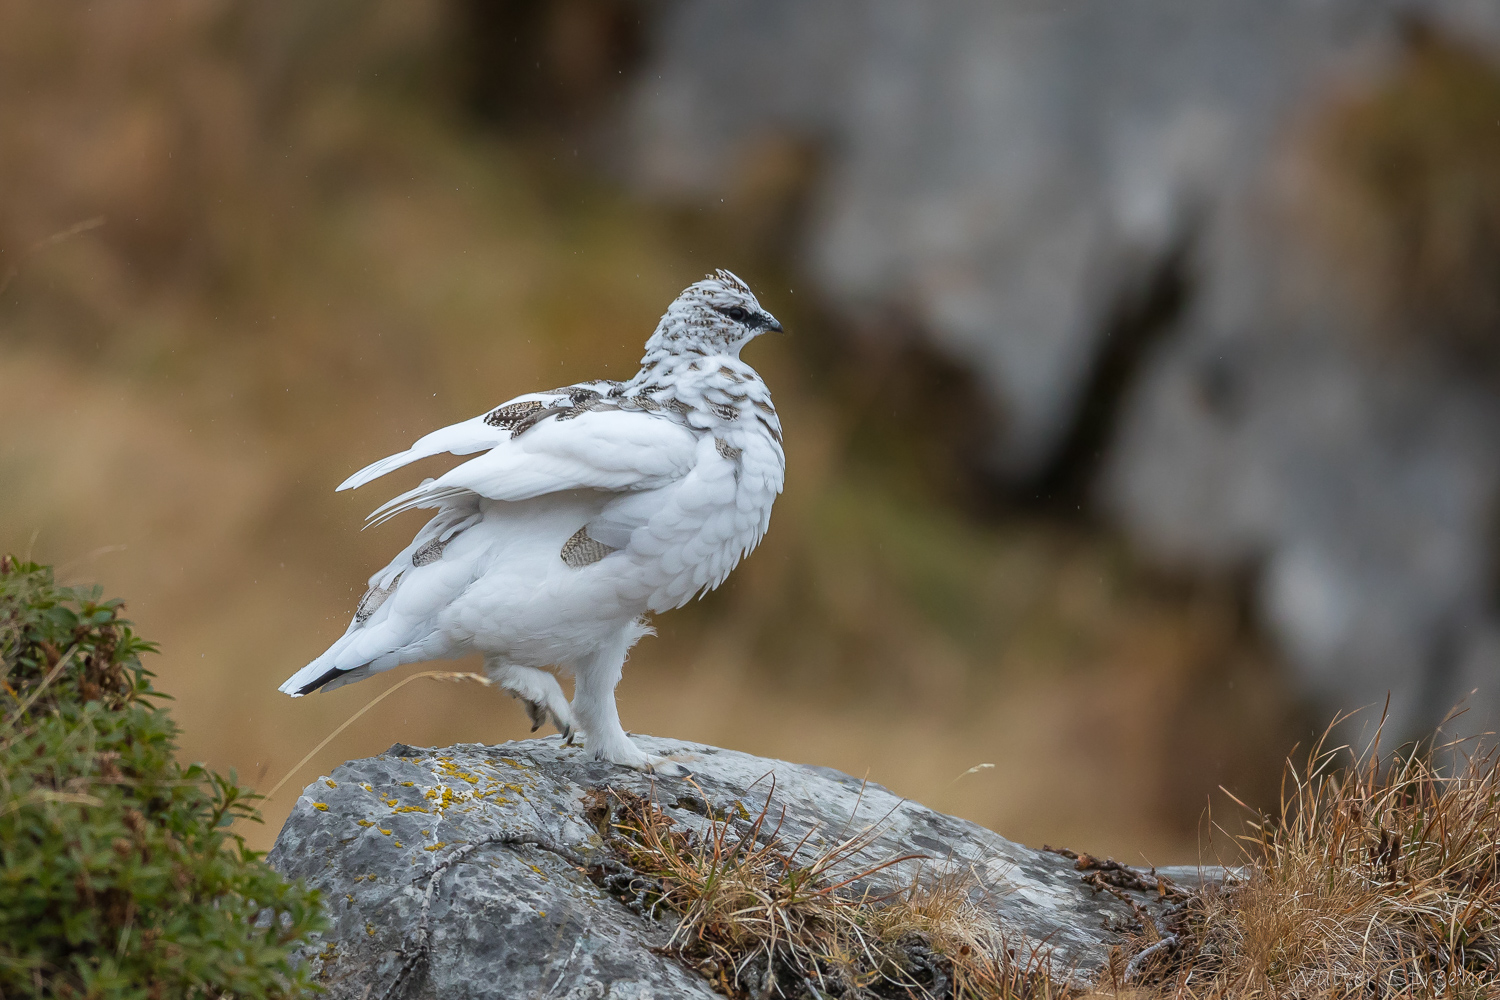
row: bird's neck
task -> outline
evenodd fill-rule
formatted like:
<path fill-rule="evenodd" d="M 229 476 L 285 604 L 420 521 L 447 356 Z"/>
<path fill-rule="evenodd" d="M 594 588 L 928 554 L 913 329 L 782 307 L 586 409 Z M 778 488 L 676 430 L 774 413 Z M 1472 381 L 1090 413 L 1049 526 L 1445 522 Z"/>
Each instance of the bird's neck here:
<path fill-rule="evenodd" d="M 641 360 L 641 369 L 632 381 L 635 385 L 671 379 L 681 373 L 710 369 L 721 363 L 740 364 L 738 348 L 731 350 L 722 349 L 685 352 L 678 350 L 649 350 Z"/>

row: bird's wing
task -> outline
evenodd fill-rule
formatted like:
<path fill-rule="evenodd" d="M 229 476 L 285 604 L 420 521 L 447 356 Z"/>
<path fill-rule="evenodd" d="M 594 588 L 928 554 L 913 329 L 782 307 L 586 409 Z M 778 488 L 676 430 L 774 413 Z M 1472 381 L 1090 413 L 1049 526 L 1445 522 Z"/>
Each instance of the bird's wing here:
<path fill-rule="evenodd" d="M 418 460 L 447 452 L 456 455 L 466 455 L 496 447 L 509 440 L 518 426 L 522 428 L 561 411 L 572 403 L 565 389 L 531 393 L 514 398 L 486 413 L 432 432 L 419 439 L 408 449 L 375 462 L 353 474 L 337 487 L 339 491 L 356 488 Z"/>
<path fill-rule="evenodd" d="M 375 523 L 414 507 L 432 506 L 461 494 L 470 493 L 496 500 L 517 501 L 564 490 L 591 489 L 620 492 L 653 489 L 681 478 L 695 466 L 699 435 L 662 414 L 600 408 L 564 419 L 548 418 L 490 448 L 486 454 L 459 465 L 447 473 L 389 501 L 370 516 Z"/>

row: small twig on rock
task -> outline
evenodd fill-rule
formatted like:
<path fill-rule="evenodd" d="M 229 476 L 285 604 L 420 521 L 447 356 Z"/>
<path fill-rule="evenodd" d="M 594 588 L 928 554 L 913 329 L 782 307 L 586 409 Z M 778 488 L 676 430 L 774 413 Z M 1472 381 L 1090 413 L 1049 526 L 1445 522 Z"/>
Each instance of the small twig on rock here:
<path fill-rule="evenodd" d="M 1169 898 L 1175 901 L 1186 899 L 1188 894 L 1171 879 L 1157 873 L 1154 867 L 1146 874 L 1109 858 L 1101 860 L 1086 853 L 1077 853 L 1065 848 L 1053 848 L 1044 844 L 1043 850 L 1073 860 L 1075 870 L 1098 873 L 1091 878 L 1086 876 L 1085 881 L 1096 885 L 1101 881 L 1122 889 L 1128 889 L 1144 892 L 1156 892 L 1160 898 Z"/>
<path fill-rule="evenodd" d="M 1146 909 L 1139 904 L 1124 891 L 1113 884 L 1104 880 L 1101 873 L 1093 872 L 1083 877 L 1082 881 L 1089 886 L 1096 892 L 1102 890 L 1110 893 L 1131 907 L 1136 919 L 1141 925 L 1143 931 L 1149 926 L 1155 926 L 1155 923 Z"/>
<path fill-rule="evenodd" d="M 590 864 L 582 855 L 547 838 L 537 834 L 512 833 L 497 835 L 461 846 L 433 867 L 430 871 L 417 926 L 413 932 L 409 946 L 402 948 L 403 960 L 394 980 L 382 995 L 381 1000 L 394 1000 L 416 971 L 429 958 L 431 909 L 437 886 L 446 871 L 476 851 L 489 846 L 502 845 L 509 847 L 528 845 L 556 854 L 577 868 L 587 868 Z"/>
<path fill-rule="evenodd" d="M 1172 934 L 1165 937 L 1144 949 L 1134 956 L 1127 965 L 1121 977 L 1121 984 L 1128 984 L 1141 970 L 1148 959 L 1154 955 L 1164 950 L 1176 947 L 1179 942 L 1177 934 Z"/>
<path fill-rule="evenodd" d="M 1095 891 L 1105 890 L 1130 906 L 1143 931 L 1154 930 L 1160 938 L 1135 955 L 1128 963 L 1120 979 L 1120 985 L 1129 984 L 1142 970 L 1151 957 L 1179 945 L 1180 939 L 1177 933 L 1168 933 L 1165 920 L 1157 920 L 1125 890 L 1156 894 L 1158 899 L 1172 900 L 1175 906 L 1169 908 L 1169 913 L 1180 911 L 1190 895 L 1168 877 L 1158 874 L 1153 866 L 1149 873 L 1143 873 L 1110 859 L 1101 860 L 1090 855 L 1044 845 L 1043 850 L 1073 860 L 1075 869 L 1087 872 L 1081 879 Z"/>

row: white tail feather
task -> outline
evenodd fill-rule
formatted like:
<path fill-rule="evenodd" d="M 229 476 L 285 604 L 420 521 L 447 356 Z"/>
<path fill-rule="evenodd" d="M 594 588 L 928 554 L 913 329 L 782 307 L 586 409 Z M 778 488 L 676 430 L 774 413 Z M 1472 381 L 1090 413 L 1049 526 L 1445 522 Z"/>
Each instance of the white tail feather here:
<path fill-rule="evenodd" d="M 367 516 L 366 528 L 376 526 L 406 511 L 421 508 L 433 509 L 443 506 L 446 502 L 466 497 L 475 497 L 474 491 L 461 487 L 443 487 L 431 490 L 432 481 L 430 480 L 421 485 L 388 501 Z"/>
<path fill-rule="evenodd" d="M 357 488 L 415 461 L 430 456 L 419 454 L 414 454 L 412 449 L 382 459 L 367 466 L 350 476 L 337 487 L 336 492 Z"/>
<path fill-rule="evenodd" d="M 510 439 L 510 432 L 504 428 L 488 425 L 481 416 L 439 429 L 420 438 L 407 450 L 384 458 L 365 467 L 352 475 L 337 487 L 338 491 L 356 488 L 416 461 L 444 453 L 466 455 L 488 450 Z"/>

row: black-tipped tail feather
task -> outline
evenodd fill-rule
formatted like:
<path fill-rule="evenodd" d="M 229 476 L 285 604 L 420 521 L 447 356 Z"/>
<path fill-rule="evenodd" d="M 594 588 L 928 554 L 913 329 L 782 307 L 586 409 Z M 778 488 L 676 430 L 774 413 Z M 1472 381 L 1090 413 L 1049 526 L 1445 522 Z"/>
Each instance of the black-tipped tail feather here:
<path fill-rule="evenodd" d="M 338 648 L 337 643 L 334 648 L 295 673 L 282 684 L 278 690 L 293 697 L 299 697 L 320 691 L 328 691 L 366 678 L 373 672 L 369 663 L 343 668 L 329 665 L 328 660 L 333 659 L 329 654 Z"/>
<path fill-rule="evenodd" d="M 343 675 L 352 672 L 335 668 L 328 668 L 323 673 L 312 679 L 303 683 L 296 683 L 301 673 L 295 675 L 282 685 L 279 690 L 293 697 L 299 697 L 316 692 Z"/>

